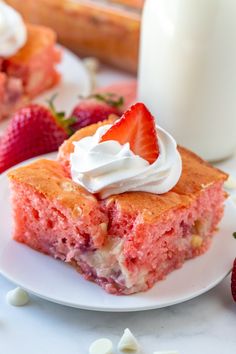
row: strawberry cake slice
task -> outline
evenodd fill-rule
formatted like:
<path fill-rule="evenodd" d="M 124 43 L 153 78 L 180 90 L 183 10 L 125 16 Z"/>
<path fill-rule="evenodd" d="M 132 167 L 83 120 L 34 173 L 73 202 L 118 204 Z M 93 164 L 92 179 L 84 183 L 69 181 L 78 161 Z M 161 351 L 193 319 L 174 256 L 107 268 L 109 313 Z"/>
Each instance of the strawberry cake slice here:
<path fill-rule="evenodd" d="M 164 191 L 168 180 L 163 177 L 166 169 L 152 171 L 159 158 L 158 167 L 163 160 L 162 130 L 158 127 L 156 139 L 153 129 L 153 123 L 148 112 L 139 104 L 111 126 L 107 126 L 105 122 L 84 128 L 67 141 L 60 150 L 59 161 L 40 160 L 32 164 L 9 172 L 12 194 L 13 212 L 15 225 L 13 238 L 37 250 L 70 263 L 87 279 L 95 282 L 108 292 L 114 294 L 130 294 L 147 290 L 174 270 L 182 266 L 186 260 L 196 257 L 206 252 L 210 245 L 213 236 L 223 215 L 225 195 L 223 184 L 227 178 L 226 174 L 211 166 L 193 153 L 181 147 L 174 153 L 182 159 L 181 176 L 168 191 Z M 91 193 L 80 184 L 95 182 L 104 175 L 104 158 L 102 159 L 103 175 L 96 165 L 89 177 L 78 175 L 78 182 L 73 175 L 73 154 L 77 152 L 79 142 L 83 148 L 92 137 L 97 137 L 99 129 L 106 129 L 95 148 L 95 154 L 101 147 L 105 158 L 104 150 L 106 146 L 110 149 L 110 138 L 120 140 L 122 131 L 122 146 L 115 143 L 114 148 L 126 148 L 125 162 L 127 167 L 127 156 L 137 159 L 137 155 L 127 151 L 126 138 L 128 138 L 133 151 L 140 156 L 136 162 L 144 165 L 147 178 L 141 180 L 137 192 L 132 183 L 127 183 L 128 191 L 106 195 L 101 192 Z M 156 193 L 155 186 L 162 187 L 162 192 Z M 154 192 L 140 191 L 151 187 Z M 86 172 L 88 166 L 78 166 Z M 131 132 L 140 140 L 135 142 Z M 128 121 L 130 130 L 124 129 Z M 171 139 L 170 135 L 165 135 L 166 139 Z M 110 170 L 114 164 L 108 163 Z M 99 175 L 92 179 L 98 170 Z M 122 183 L 116 182 L 121 189 Z M 151 176 L 147 175 L 147 171 L 151 171 Z M 152 162 L 156 155 L 157 161 Z M 135 181 L 138 173 L 136 169 Z M 112 176 L 117 175 L 114 170 Z"/>
<path fill-rule="evenodd" d="M 55 47 L 56 39 L 56 34 L 50 29 L 45 27 L 28 24 L 26 27 L 27 31 L 27 42 L 16 54 L 7 58 L 0 58 L 0 120 L 4 119 L 14 112 L 18 108 L 22 106 L 31 99 L 48 89 L 56 85 L 60 80 L 60 76 L 55 67 L 61 60 L 61 52 Z"/>
<path fill-rule="evenodd" d="M 24 47 L 19 50 L 15 55 L 5 59 L 2 64 L 3 71 L 10 77 L 18 78 L 21 79 L 24 89 L 25 94 L 30 98 L 33 98 L 39 94 L 50 88 L 59 82 L 60 76 L 56 70 L 55 65 L 60 62 L 61 56 L 60 51 L 55 48 L 56 38 L 56 33 L 51 29 L 46 27 L 27 24 L 27 41 Z"/>

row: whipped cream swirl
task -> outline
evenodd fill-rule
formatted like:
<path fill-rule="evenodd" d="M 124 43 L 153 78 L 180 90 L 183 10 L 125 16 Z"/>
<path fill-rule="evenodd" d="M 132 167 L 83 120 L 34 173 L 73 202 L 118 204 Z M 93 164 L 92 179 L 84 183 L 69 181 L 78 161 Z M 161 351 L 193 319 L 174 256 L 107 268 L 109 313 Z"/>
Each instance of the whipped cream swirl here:
<path fill-rule="evenodd" d="M 142 191 L 157 194 L 161 194 L 165 193 L 174 187 L 180 178 L 182 171 L 182 161 L 175 141 L 171 135 L 167 133 L 164 129 L 157 127 L 160 152 L 158 159 L 152 164 L 139 156 L 134 154 L 130 149 L 129 143 L 122 145 L 118 142 L 112 140 L 99 143 L 101 137 L 112 125 L 104 125 L 99 128 L 93 136 L 86 137 L 74 143 L 75 148 L 70 157 L 71 167 L 71 173 L 73 181 L 77 183 L 92 193 L 98 193 L 102 199 L 114 194 L 118 194 L 131 191 Z"/>
<path fill-rule="evenodd" d="M 11 7 L 4 3 L 5 2 L 0 1 L 0 57 L 9 57 L 17 53 L 20 48 L 23 47 L 26 42 L 27 38 L 27 33 L 25 25 L 23 20 L 20 14 Z"/>

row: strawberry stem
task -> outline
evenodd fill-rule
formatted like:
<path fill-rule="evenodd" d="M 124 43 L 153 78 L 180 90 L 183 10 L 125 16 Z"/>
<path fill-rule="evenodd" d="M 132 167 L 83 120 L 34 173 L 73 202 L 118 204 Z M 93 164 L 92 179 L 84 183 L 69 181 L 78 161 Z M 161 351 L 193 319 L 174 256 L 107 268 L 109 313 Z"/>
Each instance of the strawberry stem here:
<path fill-rule="evenodd" d="M 122 107 L 124 103 L 124 99 L 123 96 L 118 96 L 114 93 L 96 93 L 85 97 L 80 95 L 78 97 L 83 100 L 88 99 L 95 99 L 99 101 L 103 102 L 111 106 L 116 108 L 120 108 Z"/>
<path fill-rule="evenodd" d="M 234 231 L 233 236 L 236 240 L 236 232 L 235 233 Z"/>
<path fill-rule="evenodd" d="M 54 93 L 56 94 L 53 94 L 51 98 L 46 100 L 47 104 L 48 104 L 50 109 L 53 114 L 53 115 L 57 113 L 56 112 L 54 102 L 58 95 L 58 93 Z"/>
<path fill-rule="evenodd" d="M 76 122 L 76 118 L 74 117 L 66 117 L 65 111 L 64 113 L 63 111 L 57 112 L 54 103 L 55 100 L 58 95 L 56 92 L 50 99 L 46 100 L 46 101 L 48 104 L 52 114 L 54 117 L 58 125 L 62 127 L 70 137 L 74 132 L 72 128 L 70 127 Z"/>
<path fill-rule="evenodd" d="M 102 94 L 98 93 L 90 96 L 89 98 L 94 98 L 98 100 L 106 103 L 111 106 L 116 108 L 120 108 L 124 103 L 124 98 L 121 96 L 117 97 L 117 95 L 113 93 L 108 93 Z"/>

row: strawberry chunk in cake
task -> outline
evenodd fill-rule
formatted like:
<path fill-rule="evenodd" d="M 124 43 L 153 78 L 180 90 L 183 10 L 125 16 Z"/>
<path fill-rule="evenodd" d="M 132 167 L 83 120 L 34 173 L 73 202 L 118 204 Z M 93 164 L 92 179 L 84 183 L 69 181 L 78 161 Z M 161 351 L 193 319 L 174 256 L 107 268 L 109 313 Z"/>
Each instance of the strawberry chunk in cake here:
<path fill-rule="evenodd" d="M 130 294 L 149 289 L 158 281 L 163 279 L 172 271 L 182 266 L 185 261 L 206 252 L 216 229 L 223 215 L 225 195 L 223 184 L 227 177 L 226 174 L 214 168 L 191 152 L 183 148 L 177 148 L 182 160 L 182 172 L 178 183 L 165 193 L 160 194 L 137 191 L 120 193 L 98 198 L 98 194 L 92 194 L 70 178 L 71 167 L 70 154 L 75 148 L 74 144 L 83 138 L 94 134 L 98 127 L 103 127 L 105 122 L 82 129 L 62 145 L 59 156 L 59 162 L 42 160 L 10 172 L 9 176 L 11 184 L 15 225 L 14 239 L 40 251 L 70 263 L 83 274 L 85 278 L 94 281 L 111 294 Z M 132 147 L 136 153 L 140 152 L 144 158 L 149 146 L 144 138 L 145 145 L 136 144 Z M 107 130 L 107 134 L 116 133 L 119 140 L 119 129 L 122 119 Z M 156 150 L 157 159 L 162 158 L 162 145 L 158 144 L 160 151 Z M 135 120 L 140 124 L 145 121 L 144 116 Z M 156 138 L 150 134 L 151 146 Z M 129 131 L 126 136 L 132 140 Z M 108 135 L 102 135 L 104 140 Z M 153 166 L 155 162 L 147 166 Z M 157 138 L 162 139 L 160 134 Z"/>

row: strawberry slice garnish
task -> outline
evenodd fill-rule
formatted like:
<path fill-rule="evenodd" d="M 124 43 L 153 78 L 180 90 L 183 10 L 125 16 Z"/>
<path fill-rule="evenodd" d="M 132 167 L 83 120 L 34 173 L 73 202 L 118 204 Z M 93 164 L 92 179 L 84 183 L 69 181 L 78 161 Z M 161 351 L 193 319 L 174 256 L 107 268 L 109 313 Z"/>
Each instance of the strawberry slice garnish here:
<path fill-rule="evenodd" d="M 236 259 L 235 259 L 232 271 L 231 280 L 231 290 L 234 301 L 236 302 Z"/>
<path fill-rule="evenodd" d="M 149 162 L 151 164 L 158 158 L 159 154 L 159 148 L 157 134 L 155 124 L 155 120 L 144 104 L 140 103 L 135 103 L 128 111 L 124 113 L 120 120 L 114 123 L 114 125 L 101 137 L 100 142 L 104 142 L 109 140 L 113 140 L 117 141 L 122 145 L 126 143 L 130 143 L 130 148 L 133 152 Z"/>

